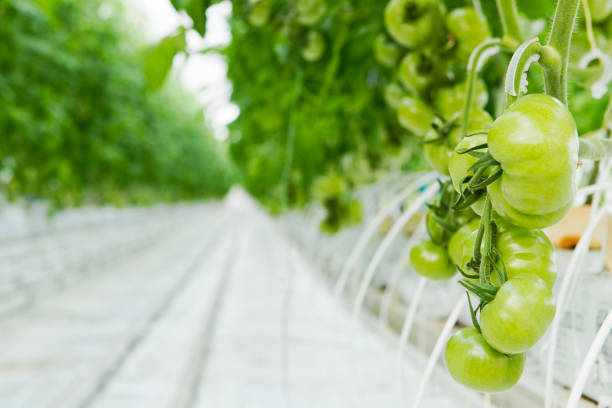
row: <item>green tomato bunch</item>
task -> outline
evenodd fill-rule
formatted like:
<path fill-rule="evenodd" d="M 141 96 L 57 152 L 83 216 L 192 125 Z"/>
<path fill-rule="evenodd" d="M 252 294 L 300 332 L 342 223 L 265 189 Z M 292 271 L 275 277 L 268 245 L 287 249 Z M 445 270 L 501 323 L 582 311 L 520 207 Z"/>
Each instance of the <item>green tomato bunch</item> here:
<path fill-rule="evenodd" d="M 243 184 L 271 213 L 278 213 L 293 207 L 302 207 L 315 200 L 325 209 L 327 220 L 321 224 L 324 231 L 333 232 L 360 219 L 352 192 L 358 186 L 375 181 L 379 176 L 389 172 L 424 168 L 420 146 L 410 138 L 389 110 L 381 92 L 384 75 L 373 54 L 378 34 L 385 29 L 382 18 L 384 3 L 361 0 L 354 2 L 337 2 L 326 0 L 300 0 L 292 2 L 277 0 L 233 0 L 230 22 L 232 41 L 223 52 L 228 62 L 228 76 L 233 85 L 232 101 L 240 108 L 240 114 L 230 125 L 230 152 L 241 172 Z M 334 179 L 342 179 L 342 193 L 321 194 L 321 185 L 325 185 L 332 174 Z"/>
<path fill-rule="evenodd" d="M 540 229 L 552 225 L 562 218 L 573 204 L 576 190 L 576 170 L 578 158 L 578 139 L 575 121 L 566 106 L 551 96 L 542 94 L 532 94 L 520 97 L 495 120 L 487 133 L 464 138 L 457 146 L 450 160 L 450 175 L 453 187 L 460 197 L 454 208 L 471 207 L 481 214 L 478 229 L 470 232 L 467 227 L 460 243 L 454 241 L 454 260 L 464 278 L 460 283 L 479 299 L 478 306 L 470 307 L 474 327 L 461 330 L 449 340 L 446 350 L 446 361 L 449 372 L 458 381 L 480 391 L 494 392 L 506 390 L 518 381 L 525 359 L 524 353 L 540 340 L 555 315 L 555 304 L 552 291 L 556 278 L 553 246 L 548 238 Z"/>
<path fill-rule="evenodd" d="M 485 20 L 471 7 L 456 8 L 447 14 L 443 1 L 435 0 L 391 0 L 385 8 L 384 19 L 388 35 L 380 34 L 375 43 L 374 54 L 379 63 L 394 72 L 385 89 L 385 98 L 391 109 L 395 110 L 400 124 L 424 144 L 423 154 L 430 166 L 448 176 L 448 162 L 454 148 L 461 138 L 459 117 L 466 100 L 465 65 L 470 54 L 478 44 L 490 37 L 490 31 Z M 468 127 L 468 132 L 485 131 L 493 121 L 484 108 L 488 101 L 488 90 L 483 81 L 478 81 L 472 107 L 472 118 Z"/>
<path fill-rule="evenodd" d="M 452 205 L 457 199 L 457 194 L 449 181 L 441 184 L 439 196 L 432 202 L 427 205 L 429 209 L 425 218 L 425 223 L 429 239 L 420 242 L 411 248 L 409 258 L 412 269 L 420 275 L 433 280 L 446 280 L 452 278 L 457 272 L 455 259 L 459 259 L 457 253 L 463 248 L 459 245 L 463 243 L 463 237 L 478 227 L 476 215 L 470 208 L 458 211 L 452 209 Z M 472 228 L 469 232 L 466 228 Z"/>
<path fill-rule="evenodd" d="M 345 179 L 336 173 L 329 173 L 318 178 L 313 188 L 315 197 L 323 206 L 326 211 L 325 216 L 320 225 L 322 231 L 328 233 L 334 233 L 344 226 L 356 223 L 362 221 L 362 209 L 359 201 L 351 198 L 348 185 Z"/>

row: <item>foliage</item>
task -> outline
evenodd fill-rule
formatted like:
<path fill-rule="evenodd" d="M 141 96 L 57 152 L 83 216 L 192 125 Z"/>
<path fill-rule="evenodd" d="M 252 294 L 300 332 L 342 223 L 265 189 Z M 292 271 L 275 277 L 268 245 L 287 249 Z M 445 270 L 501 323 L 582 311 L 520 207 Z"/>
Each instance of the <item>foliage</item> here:
<path fill-rule="evenodd" d="M 234 175 L 226 153 L 211 136 L 211 132 L 193 100 L 177 87 L 155 94 L 147 90 L 140 47 L 133 39 L 133 27 L 127 27 L 120 13 L 119 3 L 103 2 L 114 10 L 112 18 L 100 18 L 99 11 L 103 1 L 53 0 L 8 0 L 0 3 L 0 19 L 4 22 L 0 28 L 0 64 L 2 71 L 0 78 L 0 132 L 4 141 L 0 145 L 0 187 L 13 199 L 21 196 L 48 199 L 57 207 L 94 203 L 124 204 L 189 199 L 223 194 L 232 183 Z"/>
<path fill-rule="evenodd" d="M 231 20 L 232 42 L 224 52 L 228 61 L 228 75 L 234 86 L 232 99 L 240 108 L 241 114 L 232 125 L 231 150 L 233 157 L 241 166 L 248 190 L 272 209 L 278 210 L 285 206 L 301 206 L 310 200 L 318 178 L 328 178 L 330 174 L 342 174 L 349 187 L 373 181 L 378 169 L 417 169 L 423 167 L 416 142 L 399 127 L 394 115 L 386 106 L 382 92 L 388 72 L 376 63 L 372 50 L 375 39 L 384 29 L 382 20 L 371 16 L 382 15 L 384 4 L 380 2 L 357 1 L 321 2 L 326 11 L 318 18 L 300 10 L 300 3 L 269 0 L 262 0 L 270 10 L 266 24 L 257 25 L 252 22 L 253 2 L 234 0 Z M 318 38 L 320 51 L 313 54 L 312 38 Z M 317 192 L 324 205 L 329 197 Z"/>

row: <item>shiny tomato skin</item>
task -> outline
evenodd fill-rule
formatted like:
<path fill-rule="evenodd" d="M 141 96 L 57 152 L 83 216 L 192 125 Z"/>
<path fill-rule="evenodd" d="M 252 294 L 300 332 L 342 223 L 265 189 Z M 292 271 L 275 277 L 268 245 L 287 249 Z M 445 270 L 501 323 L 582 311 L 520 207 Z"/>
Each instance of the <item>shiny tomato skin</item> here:
<path fill-rule="evenodd" d="M 448 371 L 456 381 L 474 390 L 493 393 L 507 390 L 516 384 L 522 375 L 525 359 L 525 354 L 506 355 L 497 351 L 488 344 L 482 335 L 473 327 L 465 327 L 451 337 L 447 344 L 445 352 L 445 360 Z"/>
<path fill-rule="evenodd" d="M 444 248 L 429 240 L 425 240 L 414 246 L 411 250 L 409 256 L 411 266 L 417 273 L 432 280 L 446 280 L 452 278 L 456 272 L 455 266 L 451 262 Z"/>
<path fill-rule="evenodd" d="M 502 353 L 511 354 L 522 353 L 533 347 L 546 331 L 555 314 L 555 305 L 552 291 L 545 281 L 533 274 L 525 273 L 513 277 L 504 283 L 495 296 L 494 300 L 484 306 L 481 312 L 480 321 L 483 336 L 492 347 Z"/>

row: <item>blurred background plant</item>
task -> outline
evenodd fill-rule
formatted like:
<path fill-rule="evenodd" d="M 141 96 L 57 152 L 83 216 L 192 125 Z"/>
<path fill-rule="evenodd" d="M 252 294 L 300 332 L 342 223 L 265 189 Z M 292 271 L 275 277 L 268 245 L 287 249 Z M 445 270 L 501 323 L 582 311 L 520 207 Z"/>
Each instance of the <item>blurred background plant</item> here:
<path fill-rule="evenodd" d="M 223 195 L 236 179 L 236 173 L 225 146 L 214 140 L 199 105 L 176 81 L 170 81 L 159 93 L 149 89 L 143 67 L 148 54 L 142 52 L 144 45 L 137 31 L 124 17 L 121 3 L 117 1 L 41 0 L 7 0 L 0 3 L 0 19 L 4 22 L 0 28 L 0 64 L 2 71 L 0 78 L 0 135 L 0 188 L 10 198 L 48 199 L 53 208 L 91 204 L 123 205 L 184 200 Z"/>

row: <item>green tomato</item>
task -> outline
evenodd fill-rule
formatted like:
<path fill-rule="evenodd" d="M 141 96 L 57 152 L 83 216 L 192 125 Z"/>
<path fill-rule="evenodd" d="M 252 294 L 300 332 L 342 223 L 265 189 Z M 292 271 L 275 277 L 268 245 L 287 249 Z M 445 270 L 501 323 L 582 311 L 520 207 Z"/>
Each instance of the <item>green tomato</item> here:
<path fill-rule="evenodd" d="M 463 59 L 468 59 L 474 48 L 490 37 L 490 33 L 486 23 L 473 8 L 465 7 L 455 9 L 447 16 L 446 23 L 449 30 L 456 38 L 458 42 L 458 53 Z"/>
<path fill-rule="evenodd" d="M 475 135 L 473 136 L 463 138 L 457 145 L 449 161 L 449 170 L 450 176 L 453 186 L 457 192 L 461 192 L 461 182 L 468 174 L 468 170 L 477 160 L 476 158 L 466 153 L 460 154 L 459 152 L 482 144 L 487 143 L 487 135 Z"/>
<path fill-rule="evenodd" d="M 612 0 L 588 0 L 588 5 L 591 12 L 591 16 L 594 22 L 602 22 L 606 20 L 612 13 Z"/>
<path fill-rule="evenodd" d="M 554 286 L 557 276 L 553 246 L 546 234 L 542 231 L 515 226 L 507 226 L 496 238 L 495 246 L 502 259 L 509 280 L 518 275 L 526 273 L 535 275 L 543 279 L 550 288 Z M 498 285 L 499 283 L 496 272 L 491 274 L 493 284 Z M 502 268 L 501 259 L 498 263 L 498 268 Z"/>
<path fill-rule="evenodd" d="M 555 314 L 555 308 L 554 297 L 551 289 L 543 279 L 526 271 L 527 273 L 517 275 L 507 281 L 501 286 L 493 300 L 482 308 L 480 317 L 482 334 L 488 343 L 497 350 L 503 353 L 510 354 L 521 353 L 533 347 L 546 331 Z"/>
<path fill-rule="evenodd" d="M 560 219 L 573 203 L 576 189 L 576 170 L 578 159 L 578 141 L 576 125 L 570 112 L 562 103 L 550 96 L 542 94 L 534 94 L 521 97 L 504 112 L 492 125 L 488 135 L 488 148 L 492 156 L 500 163 L 503 173 L 500 179 L 487 187 L 495 211 L 501 216 L 510 219 L 513 223 L 529 228 L 541 228 L 551 225 Z"/>
<path fill-rule="evenodd" d="M 435 115 L 428 105 L 419 99 L 407 96 L 402 98 L 397 108 L 398 121 L 402 127 L 416 135 L 422 137 L 431 129 L 431 124 L 436 117 Z"/>
<path fill-rule="evenodd" d="M 486 143 L 487 140 L 486 135 L 473 135 L 465 138 L 459 142 L 453 152 L 448 164 L 450 177 L 454 188 L 457 192 L 461 192 L 461 182 L 468 174 L 468 169 L 478 160 L 468 154 L 459 154 L 458 152 L 472 147 Z M 470 207 L 477 214 L 481 216 L 484 208 L 485 200 L 483 196 Z"/>
<path fill-rule="evenodd" d="M 398 74 L 400 81 L 405 88 L 405 89 L 414 94 L 418 94 L 424 91 L 431 82 L 434 65 L 433 61 L 426 54 L 418 52 L 412 52 L 407 54 L 406 54 L 400 63 Z"/>
<path fill-rule="evenodd" d="M 455 114 L 463 111 L 466 100 L 466 82 L 462 82 L 450 87 L 441 88 L 436 94 L 434 100 L 434 106 L 444 117 L 450 120 Z M 474 93 L 472 99 L 472 109 L 483 108 L 486 104 L 488 100 L 488 92 L 485 84 L 481 79 L 477 79 L 475 84 Z"/>
<path fill-rule="evenodd" d="M 456 265 L 462 266 L 463 256 L 463 250 L 465 243 L 466 239 L 472 235 L 478 229 L 479 223 L 479 219 L 475 218 L 467 224 L 461 226 L 451 237 L 448 244 L 447 251 L 450 258 L 452 262 Z"/>
<path fill-rule="evenodd" d="M 317 31 L 311 30 L 308 34 L 306 46 L 302 48 L 301 52 L 302 56 L 306 61 L 313 62 L 317 60 L 321 57 L 325 50 L 325 40 L 323 36 Z"/>
<path fill-rule="evenodd" d="M 251 3 L 251 8 L 248 15 L 248 20 L 250 24 L 256 27 L 260 27 L 266 24 L 269 20 L 270 10 L 269 1 L 265 0 L 259 0 Z"/>
<path fill-rule="evenodd" d="M 479 131 L 485 131 L 489 129 L 493 121 L 489 113 L 479 108 L 473 108 L 470 114 L 467 131 L 467 135 L 468 134 Z M 451 131 L 448 138 L 452 141 L 453 150 L 462 139 L 461 128 L 459 120 Z"/>
<path fill-rule="evenodd" d="M 452 148 L 446 143 L 441 142 L 443 143 L 428 143 L 423 146 L 423 150 L 424 156 L 427 162 L 436 170 L 445 175 L 449 175 L 448 164 L 453 152 Z"/>
<path fill-rule="evenodd" d="M 541 229 L 555 224 L 562 219 L 573 205 L 573 202 L 568 202 L 566 206 L 547 214 L 533 215 L 519 211 L 512 207 L 505 198 L 502 192 L 500 179 L 487 186 L 487 192 L 494 209 L 494 218 L 500 221 L 521 226 L 532 229 Z"/>
<path fill-rule="evenodd" d="M 384 15 L 385 25 L 389 34 L 392 38 L 403 46 L 412 48 L 420 46 L 431 41 L 441 31 L 441 16 L 440 3 L 436 0 L 390 0 L 385 9 Z"/>
<path fill-rule="evenodd" d="M 376 38 L 374 42 L 374 56 L 377 62 L 382 65 L 391 68 L 395 67 L 397 61 L 399 57 L 401 52 L 401 48 L 397 44 L 392 41 L 389 41 L 387 35 L 381 32 Z"/>
<path fill-rule="evenodd" d="M 450 164 L 453 156 L 467 156 L 467 158 L 463 157 L 455 159 L 459 162 L 465 164 L 469 163 L 468 158 L 474 160 L 470 163 L 475 162 L 475 158 L 466 154 L 462 155 L 455 153 L 456 146 L 460 142 L 461 134 L 460 124 L 456 124 L 452 129 L 445 140 L 439 143 L 429 143 L 424 145 L 424 155 L 429 164 L 437 170 L 446 175 L 450 175 Z M 473 109 L 468 126 L 468 132 L 474 132 L 488 129 L 493 120 L 487 112 L 480 109 Z M 455 163 L 455 171 L 463 170 L 463 176 L 464 178 L 471 164 L 464 168 Z M 457 179 L 457 174 L 453 180 L 453 185 L 458 193 L 460 191 L 458 185 L 461 179 Z M 436 137 L 435 131 L 430 129 L 428 136 L 432 138 Z M 467 137 L 466 139 L 471 139 L 479 135 Z M 477 204 L 476 208 L 480 208 Z"/>
<path fill-rule="evenodd" d="M 516 384 L 522 375 L 526 355 L 522 354 L 507 355 L 500 353 L 491 347 L 480 333 L 473 327 L 465 327 L 451 337 L 446 345 L 445 356 L 446 365 L 451 376 L 458 382 L 474 390 L 486 392 L 499 392 L 507 390 Z"/>
<path fill-rule="evenodd" d="M 325 14 L 327 10 L 327 5 L 325 0 L 297 0 L 296 6 L 298 15 L 297 19 L 299 23 L 307 26 L 311 26 L 316 24 L 322 19 Z"/>
<path fill-rule="evenodd" d="M 433 211 L 429 210 L 426 216 L 426 225 L 427 231 L 429 236 L 433 242 L 439 245 L 445 241 L 446 230 L 438 223 L 434 220 L 433 215 Z"/>
<path fill-rule="evenodd" d="M 457 211 L 458 210 L 453 210 L 454 212 L 454 217 L 457 222 L 460 226 L 464 225 L 471 221 L 477 216 L 473 210 L 469 208 L 466 209 Z"/>
<path fill-rule="evenodd" d="M 419 274 L 432 280 L 446 280 L 452 278 L 456 272 L 454 265 L 451 263 L 445 249 L 431 241 L 427 240 L 419 243 L 412 248 L 409 255 L 410 263 L 413 269 Z"/>
<path fill-rule="evenodd" d="M 393 82 L 386 84 L 384 89 L 383 94 L 385 101 L 390 108 L 394 109 L 398 109 L 399 106 L 402 99 L 407 96 L 405 91 L 400 84 Z"/>

